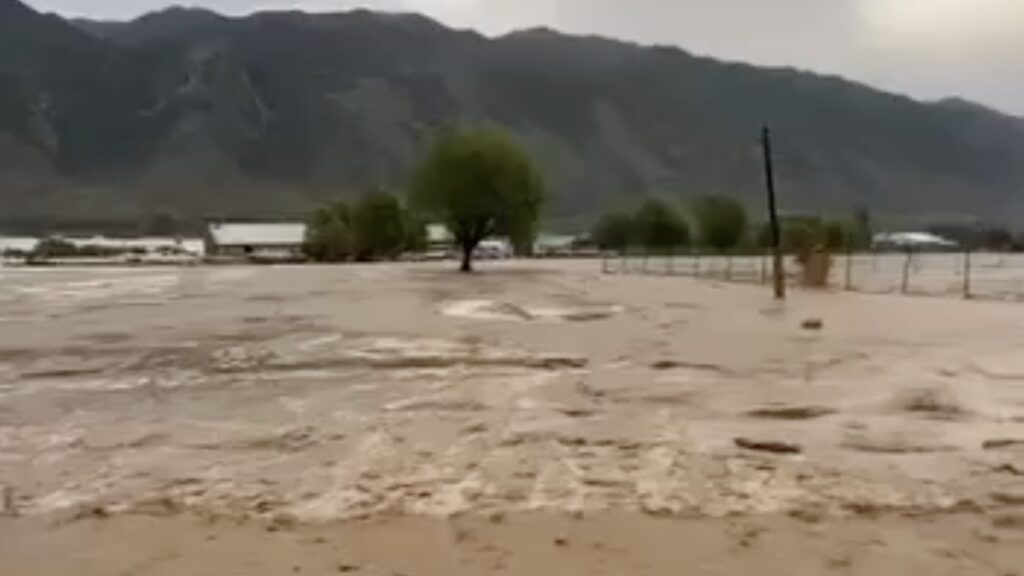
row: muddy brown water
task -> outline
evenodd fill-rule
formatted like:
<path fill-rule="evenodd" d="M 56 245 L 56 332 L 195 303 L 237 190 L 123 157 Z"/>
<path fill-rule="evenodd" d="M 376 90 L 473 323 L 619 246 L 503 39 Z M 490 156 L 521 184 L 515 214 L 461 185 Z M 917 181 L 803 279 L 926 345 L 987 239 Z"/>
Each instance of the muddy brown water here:
<path fill-rule="evenodd" d="M 1017 305 L 798 291 L 781 307 L 760 287 L 712 285 L 681 278 L 602 276 L 598 262 L 484 264 L 479 275 L 465 277 L 441 264 L 345 267 L 4 270 L 0 296 L 0 481 L 6 495 L 4 534 L 18 533 L 29 552 L 37 538 L 65 538 L 72 549 L 108 546 L 113 562 L 118 536 L 144 525 L 157 533 L 204 518 L 220 518 L 215 537 L 263 546 L 263 523 L 286 519 L 289 527 L 332 526 L 370 531 L 366 519 L 397 518 L 386 530 L 449 538 L 448 520 L 465 514 L 506 515 L 525 540 L 532 529 L 559 539 L 561 516 L 607 519 L 626 513 L 639 530 L 672 531 L 718 542 L 724 567 L 735 540 L 728 518 L 762 520 L 779 533 L 778 552 L 798 543 L 805 527 L 790 516 L 822 518 L 823 543 L 840 540 L 876 521 L 930 535 L 923 518 L 969 518 L 978 535 L 941 520 L 942 562 L 973 573 L 983 558 L 999 558 L 1014 536 L 989 533 L 992 521 L 1019 513 L 1020 439 L 1024 439 L 1024 318 Z M 519 558 L 533 549 L 511 537 L 504 563 L 513 574 L 536 566 Z M 736 439 L 799 446 L 799 453 L 781 454 L 739 448 Z M 811 570 L 819 560 L 843 568 L 848 560 L 810 554 L 792 564 Z M 925 559 L 931 536 L 905 540 L 909 557 Z M 176 544 L 175 559 L 199 553 L 187 537 Z M 568 535 L 568 547 L 584 566 L 602 553 L 581 553 Z M 820 333 L 800 329 L 808 317 L 824 319 Z M 46 559 L 54 571 L 71 553 Z M 990 573 L 1013 566 L 993 560 Z"/>

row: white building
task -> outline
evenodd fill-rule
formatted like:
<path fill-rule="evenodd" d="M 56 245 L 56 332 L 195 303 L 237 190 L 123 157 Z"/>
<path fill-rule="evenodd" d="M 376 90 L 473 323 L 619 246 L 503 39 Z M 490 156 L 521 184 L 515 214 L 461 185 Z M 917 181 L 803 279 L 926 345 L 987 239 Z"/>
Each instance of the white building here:
<path fill-rule="evenodd" d="M 451 247 L 454 242 L 454 237 L 445 225 L 441 224 L 428 224 L 426 227 L 428 247 Z"/>
<path fill-rule="evenodd" d="M 206 242 L 206 251 L 208 255 L 216 257 L 242 257 L 277 260 L 287 260 L 301 257 L 307 230 L 306 224 L 295 222 L 210 222 L 207 227 Z"/>
<path fill-rule="evenodd" d="M 513 246 L 509 240 L 504 238 L 490 238 L 481 241 L 474 251 L 474 258 L 488 260 L 513 258 L 514 254 Z"/>
<path fill-rule="evenodd" d="M 426 255 L 428 259 L 445 259 L 458 257 L 461 253 L 459 247 L 455 245 L 455 237 L 444 224 L 435 224 L 426 225 L 428 246 Z M 474 257 L 478 259 L 504 259 L 511 258 L 514 253 L 510 240 L 503 237 L 490 237 L 481 241 L 474 251 Z"/>
<path fill-rule="evenodd" d="M 35 237 L 23 236 L 0 236 L 0 256 L 10 253 L 19 254 L 26 254 L 32 251 L 38 243 L 40 239 Z"/>
<path fill-rule="evenodd" d="M 202 238 L 154 237 L 119 238 L 103 236 L 68 236 L 59 238 L 70 243 L 78 248 L 93 247 L 124 253 L 133 253 L 141 255 L 153 255 L 162 254 L 169 255 L 178 254 L 201 258 L 205 252 L 205 246 Z"/>
<path fill-rule="evenodd" d="M 539 234 L 535 240 L 533 250 L 533 255 L 542 257 L 561 256 L 567 256 L 573 254 L 577 241 L 577 237 L 570 235 L 544 234 Z"/>
<path fill-rule="evenodd" d="M 957 248 L 957 243 L 937 235 L 925 232 L 895 232 L 891 233 L 880 233 L 875 235 L 872 240 L 872 248 L 877 249 L 928 250 L 937 251 Z"/>

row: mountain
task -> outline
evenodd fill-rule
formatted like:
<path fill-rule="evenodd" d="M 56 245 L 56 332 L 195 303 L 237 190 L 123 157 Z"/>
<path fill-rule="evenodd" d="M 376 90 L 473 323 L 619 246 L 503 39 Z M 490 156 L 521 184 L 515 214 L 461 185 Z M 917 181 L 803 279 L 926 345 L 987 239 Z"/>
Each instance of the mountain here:
<path fill-rule="evenodd" d="M 770 123 L 775 137 L 779 192 L 785 209 L 843 214 L 868 205 L 876 215 L 911 221 L 966 216 L 1006 222 L 1024 214 L 1024 121 L 964 101 L 921 102 L 841 79 L 787 69 L 768 69 L 698 57 L 675 48 L 653 47 L 537 29 L 495 38 L 447 28 L 423 16 L 358 11 L 332 14 L 269 12 L 234 19 L 203 10 L 172 8 L 123 23 L 72 21 L 37 13 L 14 0 L 0 2 L 0 221 L 134 219 L 165 212 L 193 219 L 209 216 L 295 216 L 328 197 L 352 197 L 373 186 L 401 187 L 436 129 L 457 122 L 489 122 L 507 127 L 528 149 L 546 174 L 552 196 L 547 212 L 560 227 L 581 226 L 609 206 L 630 203 L 651 195 L 683 199 L 709 193 L 733 194 L 760 211 L 763 186 L 757 137 L 762 123 Z"/>

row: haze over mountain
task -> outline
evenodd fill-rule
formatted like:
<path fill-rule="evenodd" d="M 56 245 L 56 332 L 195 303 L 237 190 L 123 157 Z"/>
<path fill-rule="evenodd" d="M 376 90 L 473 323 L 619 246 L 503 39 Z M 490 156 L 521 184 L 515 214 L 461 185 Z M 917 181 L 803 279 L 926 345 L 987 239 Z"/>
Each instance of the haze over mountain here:
<path fill-rule="evenodd" d="M 300 215 L 322 199 L 355 195 L 376 185 L 402 187 L 435 129 L 460 121 L 497 123 L 511 130 L 543 167 L 551 188 L 550 216 L 562 226 L 581 225 L 606 207 L 652 195 L 683 199 L 707 193 L 733 194 L 760 209 L 762 178 L 756 138 L 762 122 L 770 123 L 777 137 L 779 191 L 788 210 L 840 213 L 868 205 L 876 214 L 915 220 L 970 216 L 1008 222 L 1024 214 L 1024 121 L 963 100 L 924 103 L 843 80 L 786 69 L 766 69 L 696 57 L 676 48 L 648 47 L 594 37 L 573 37 L 538 28 L 490 39 L 473 32 L 452 30 L 421 16 L 358 11 L 338 14 L 264 13 L 233 19 L 203 10 L 173 8 L 124 23 L 67 20 L 39 14 L 14 0 L 0 2 L 0 220 L 136 219 L 162 211 L 187 217 Z"/>

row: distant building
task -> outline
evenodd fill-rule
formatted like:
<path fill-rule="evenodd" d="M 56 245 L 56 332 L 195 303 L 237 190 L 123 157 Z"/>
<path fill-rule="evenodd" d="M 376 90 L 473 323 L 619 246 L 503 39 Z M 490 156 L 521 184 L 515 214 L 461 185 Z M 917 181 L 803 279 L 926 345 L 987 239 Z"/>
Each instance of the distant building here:
<path fill-rule="evenodd" d="M 931 233 L 923 232 L 896 232 L 894 233 L 880 233 L 875 235 L 872 240 L 872 248 L 878 250 L 917 250 L 938 251 L 956 249 L 959 245 L 953 241 Z"/>
<path fill-rule="evenodd" d="M 454 257 L 454 237 L 445 225 L 436 223 L 426 225 L 427 241 L 427 248 L 425 254 L 425 258 L 433 260 L 439 260 L 448 259 Z"/>
<path fill-rule="evenodd" d="M 103 236 L 60 236 L 59 238 L 72 244 L 79 249 L 94 248 L 125 254 L 134 254 L 142 256 L 155 255 L 185 255 L 200 258 L 204 255 L 205 247 L 202 238 L 156 237 L 148 237 L 119 238 Z"/>
<path fill-rule="evenodd" d="M 444 224 L 427 224 L 427 250 L 426 255 L 427 259 L 445 259 L 457 257 L 460 249 L 455 245 L 455 237 Z M 490 237 L 480 242 L 474 251 L 474 257 L 480 259 L 506 259 L 513 257 L 513 248 L 508 238 L 498 237 Z"/>
<path fill-rule="evenodd" d="M 572 235 L 539 234 L 535 240 L 533 250 L 533 256 L 544 257 L 569 256 L 573 254 L 577 245 L 578 241 L 577 237 Z"/>
<path fill-rule="evenodd" d="M 302 257 L 307 228 L 306 224 L 294 222 L 211 222 L 207 224 L 206 239 L 206 251 L 209 256 L 273 260 L 291 260 Z"/>
<path fill-rule="evenodd" d="M 496 260 L 512 258 L 514 254 L 513 246 L 509 240 L 505 238 L 490 238 L 482 241 L 475 249 L 473 254 L 474 258 L 488 260 Z"/>
<path fill-rule="evenodd" d="M 31 252 L 36 246 L 40 239 L 35 237 L 21 236 L 0 236 L 0 256 L 22 256 Z"/>
<path fill-rule="evenodd" d="M 429 224 L 426 226 L 428 247 L 441 247 L 450 248 L 454 242 L 454 238 L 446 226 L 442 224 Z"/>

